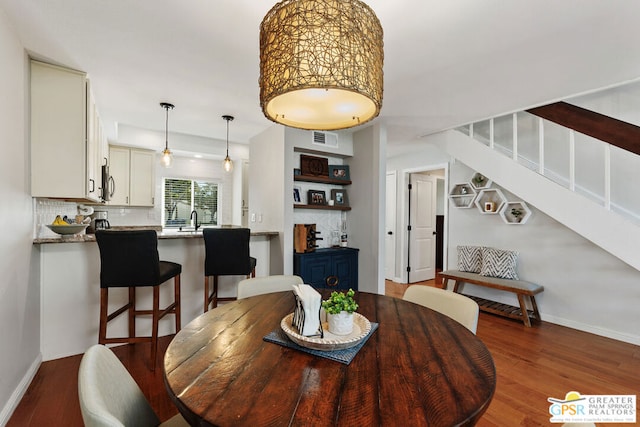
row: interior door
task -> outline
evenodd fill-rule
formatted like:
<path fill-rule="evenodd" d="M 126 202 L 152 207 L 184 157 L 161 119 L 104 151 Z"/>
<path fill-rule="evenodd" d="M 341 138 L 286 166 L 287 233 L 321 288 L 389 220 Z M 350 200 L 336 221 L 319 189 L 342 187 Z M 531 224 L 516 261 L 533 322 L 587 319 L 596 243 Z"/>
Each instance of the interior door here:
<path fill-rule="evenodd" d="M 385 278 L 392 281 L 395 277 L 396 257 L 396 171 L 387 173 L 386 178 L 386 196 L 385 219 Z"/>
<path fill-rule="evenodd" d="M 409 237 L 409 283 L 435 279 L 436 237 L 436 212 L 437 178 L 428 175 L 418 174 L 410 174 L 410 180 L 411 188 L 410 195 L 409 222 L 410 226 Z"/>

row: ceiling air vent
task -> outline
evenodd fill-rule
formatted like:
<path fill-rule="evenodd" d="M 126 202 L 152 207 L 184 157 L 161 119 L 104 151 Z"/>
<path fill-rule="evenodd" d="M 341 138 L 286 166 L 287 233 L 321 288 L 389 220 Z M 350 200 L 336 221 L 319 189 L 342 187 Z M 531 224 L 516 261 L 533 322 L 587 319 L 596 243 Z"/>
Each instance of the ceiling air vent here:
<path fill-rule="evenodd" d="M 312 134 L 314 144 L 326 146 L 331 147 L 338 147 L 338 135 L 334 133 L 330 133 L 318 131 L 313 131 Z"/>

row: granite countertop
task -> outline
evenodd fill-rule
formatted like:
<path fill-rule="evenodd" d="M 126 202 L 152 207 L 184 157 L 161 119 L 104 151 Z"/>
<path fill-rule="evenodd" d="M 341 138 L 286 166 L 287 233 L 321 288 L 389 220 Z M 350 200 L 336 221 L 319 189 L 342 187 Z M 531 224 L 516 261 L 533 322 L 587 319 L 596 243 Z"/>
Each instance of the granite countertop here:
<path fill-rule="evenodd" d="M 158 240 L 169 239 L 189 239 L 202 238 L 202 231 L 169 231 L 163 230 L 161 226 L 112 226 L 110 230 L 146 230 L 150 229 L 158 231 Z M 83 232 L 79 234 L 64 236 L 59 235 L 47 237 L 34 238 L 33 244 L 54 243 L 76 243 L 95 242 L 95 235 Z M 277 231 L 251 231 L 251 236 L 275 236 L 279 234 Z"/>

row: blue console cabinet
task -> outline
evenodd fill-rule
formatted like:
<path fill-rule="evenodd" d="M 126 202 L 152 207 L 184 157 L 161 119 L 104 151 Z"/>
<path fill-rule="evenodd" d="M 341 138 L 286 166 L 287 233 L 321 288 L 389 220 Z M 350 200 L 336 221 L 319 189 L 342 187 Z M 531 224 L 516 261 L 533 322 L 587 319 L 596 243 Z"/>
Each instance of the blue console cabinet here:
<path fill-rule="evenodd" d="M 313 252 L 294 254 L 294 274 L 301 276 L 306 284 L 311 285 L 316 288 L 327 288 L 339 290 L 348 290 L 349 288 L 358 291 L 358 249 L 352 248 L 324 248 L 318 249 Z"/>

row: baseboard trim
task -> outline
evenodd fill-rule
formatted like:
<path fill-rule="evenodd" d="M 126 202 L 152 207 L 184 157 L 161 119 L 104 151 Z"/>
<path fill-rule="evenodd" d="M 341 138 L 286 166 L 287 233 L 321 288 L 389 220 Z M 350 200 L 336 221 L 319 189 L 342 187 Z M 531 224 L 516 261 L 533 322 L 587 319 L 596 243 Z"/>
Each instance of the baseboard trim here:
<path fill-rule="evenodd" d="M 635 345 L 640 345 L 640 336 L 636 335 L 631 335 L 618 332 L 579 322 L 574 321 L 559 317 L 543 313 L 541 313 L 542 320 L 551 323 L 567 327 L 596 335 L 605 337 Z"/>
<path fill-rule="evenodd" d="M 33 362 L 14 391 L 6 404 L 0 413 L 0 426 L 5 426 L 8 422 L 13 413 L 24 396 L 28 388 L 35 376 L 42 362 L 42 355 L 40 352 L 37 357 Z"/>

